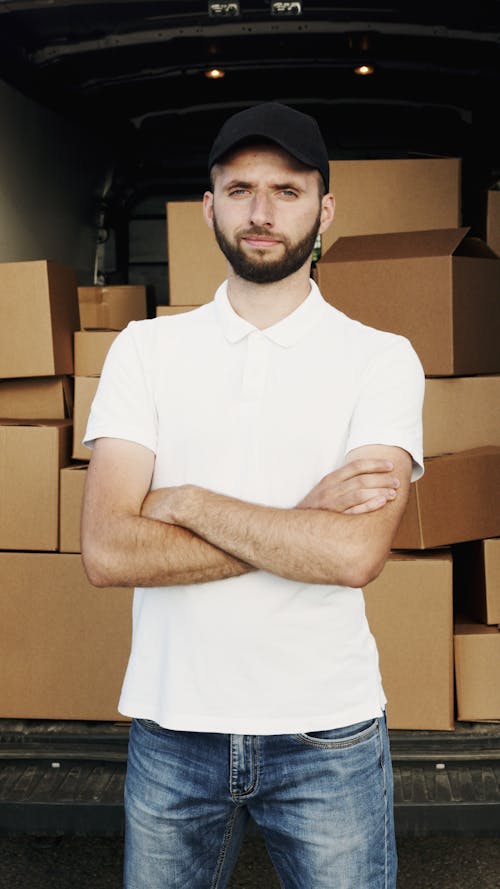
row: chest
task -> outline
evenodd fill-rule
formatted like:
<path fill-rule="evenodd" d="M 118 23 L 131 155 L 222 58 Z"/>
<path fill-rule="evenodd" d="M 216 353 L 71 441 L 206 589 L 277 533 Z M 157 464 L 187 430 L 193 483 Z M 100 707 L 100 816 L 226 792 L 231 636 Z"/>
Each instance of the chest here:
<path fill-rule="evenodd" d="M 285 349 L 259 335 L 216 351 L 180 356 L 157 379 L 155 398 L 158 420 L 159 442 L 154 485 L 192 483 L 257 502 L 286 506 L 296 502 L 321 477 L 343 461 L 347 436 L 357 391 L 354 379 L 343 374 L 341 362 L 323 349 L 315 353 L 298 347 Z"/>

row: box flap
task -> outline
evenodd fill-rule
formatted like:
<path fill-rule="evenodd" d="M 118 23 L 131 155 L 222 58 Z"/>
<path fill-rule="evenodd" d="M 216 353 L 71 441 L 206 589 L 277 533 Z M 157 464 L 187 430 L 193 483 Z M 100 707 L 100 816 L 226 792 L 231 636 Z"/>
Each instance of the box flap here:
<path fill-rule="evenodd" d="M 494 445 L 485 445 L 480 447 L 464 449 L 464 450 L 452 453 L 441 455 L 434 455 L 425 459 L 425 464 L 433 462 L 456 461 L 462 462 L 464 459 L 477 458 L 481 459 L 485 455 L 496 455 L 500 454 L 500 446 Z"/>
<path fill-rule="evenodd" d="M 435 229 L 435 230 L 341 237 L 335 242 L 320 260 L 319 265 L 328 262 L 344 262 L 364 260 L 372 260 L 406 258 L 428 256 L 439 256 L 452 255 L 462 243 L 470 229 L 466 227 L 452 229 Z"/>
<path fill-rule="evenodd" d="M 498 636 L 499 627 L 495 625 L 488 625 L 473 621 L 469 618 L 460 615 L 455 618 L 454 634 L 455 636 L 464 635 L 466 636 L 473 635 L 485 636 L 490 635 Z"/>
<path fill-rule="evenodd" d="M 54 428 L 59 427 L 63 428 L 73 425 L 71 418 L 61 419 L 38 419 L 24 418 L 20 419 L 14 418 L 0 418 L 0 427 L 25 427 Z"/>

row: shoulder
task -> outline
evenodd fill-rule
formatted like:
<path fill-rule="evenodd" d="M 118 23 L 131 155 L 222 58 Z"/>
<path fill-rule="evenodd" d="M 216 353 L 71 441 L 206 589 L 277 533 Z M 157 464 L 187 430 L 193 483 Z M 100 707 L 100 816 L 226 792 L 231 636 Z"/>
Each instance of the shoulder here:
<path fill-rule="evenodd" d="M 209 323 L 213 313 L 213 301 L 185 311 L 181 311 L 175 314 L 161 315 L 151 319 L 130 322 L 128 328 L 137 336 L 146 338 L 158 335 L 167 335 L 171 331 L 177 331 L 185 329 L 193 329 Z"/>
<path fill-rule="evenodd" d="M 179 337 L 194 335 L 196 331 L 207 329 L 210 325 L 213 314 L 212 304 L 209 303 L 188 311 L 172 315 L 165 315 L 150 319 L 130 322 L 127 326 L 118 336 L 112 345 L 117 344 L 117 348 L 129 349 L 136 349 L 140 352 L 158 347 L 163 347 L 168 343 L 178 342 Z"/>
<path fill-rule="evenodd" d="M 351 356 L 353 361 L 357 355 L 365 366 L 385 357 L 395 361 L 409 361 L 420 367 L 420 361 L 409 339 L 400 334 L 366 325 L 360 321 L 345 314 L 324 300 L 324 330 L 328 333 L 335 333 L 336 337 L 341 339 L 347 353 Z"/>

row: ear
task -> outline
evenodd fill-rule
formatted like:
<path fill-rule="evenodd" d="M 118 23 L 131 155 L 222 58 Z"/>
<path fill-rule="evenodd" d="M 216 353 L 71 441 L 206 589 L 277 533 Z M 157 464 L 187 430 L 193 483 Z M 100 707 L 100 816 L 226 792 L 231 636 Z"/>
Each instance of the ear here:
<path fill-rule="evenodd" d="M 203 196 L 203 212 L 205 221 L 209 228 L 213 229 L 213 218 L 214 214 L 213 210 L 214 196 L 211 191 L 206 191 Z"/>
<path fill-rule="evenodd" d="M 323 233 L 328 229 L 334 218 L 335 212 L 335 199 L 332 193 L 325 194 L 322 199 L 322 203 L 320 221 L 319 234 Z"/>

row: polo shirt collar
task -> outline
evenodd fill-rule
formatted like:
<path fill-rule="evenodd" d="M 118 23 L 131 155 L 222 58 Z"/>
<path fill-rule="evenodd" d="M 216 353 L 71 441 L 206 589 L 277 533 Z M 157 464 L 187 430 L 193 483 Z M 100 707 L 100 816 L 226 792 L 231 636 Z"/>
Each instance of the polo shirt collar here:
<path fill-rule="evenodd" d="M 323 311 L 325 304 L 318 287 L 314 281 L 310 279 L 310 292 L 302 304 L 293 312 L 275 324 L 259 332 L 271 341 L 283 347 L 292 346 L 302 338 L 319 319 Z M 227 280 L 217 290 L 214 299 L 216 316 L 226 338 L 230 343 L 236 343 L 259 329 L 236 313 L 230 303 L 227 292 Z"/>

